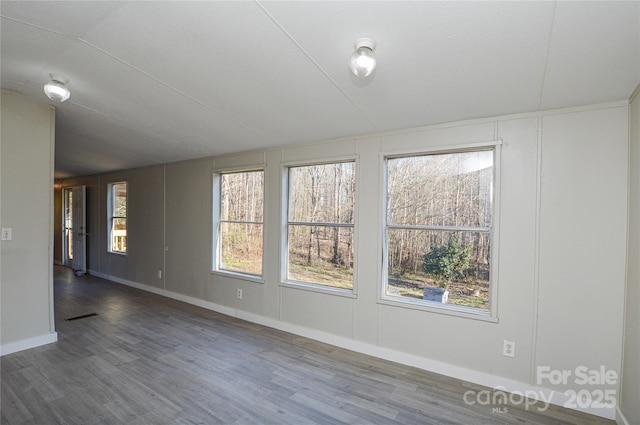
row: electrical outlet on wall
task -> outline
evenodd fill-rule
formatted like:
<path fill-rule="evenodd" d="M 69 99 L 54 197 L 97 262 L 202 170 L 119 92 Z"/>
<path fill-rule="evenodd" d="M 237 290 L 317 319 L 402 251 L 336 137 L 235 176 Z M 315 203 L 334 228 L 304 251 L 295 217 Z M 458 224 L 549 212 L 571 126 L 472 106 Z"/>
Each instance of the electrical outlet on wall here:
<path fill-rule="evenodd" d="M 157 273 L 157 275 L 158 279 L 162 279 L 162 270 L 159 269 Z"/>
<path fill-rule="evenodd" d="M 237 299 L 242 299 L 243 297 L 242 289 L 238 288 L 237 289 Z"/>
<path fill-rule="evenodd" d="M 509 357 L 515 357 L 515 341 L 505 340 L 503 342 L 503 355 Z"/>

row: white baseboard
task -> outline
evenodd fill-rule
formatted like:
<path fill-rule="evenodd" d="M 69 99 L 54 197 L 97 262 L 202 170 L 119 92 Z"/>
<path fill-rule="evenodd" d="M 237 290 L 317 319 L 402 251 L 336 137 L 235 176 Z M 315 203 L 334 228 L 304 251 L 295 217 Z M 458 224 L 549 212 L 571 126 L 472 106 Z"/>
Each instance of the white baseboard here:
<path fill-rule="evenodd" d="M 57 334 L 58 333 L 54 332 L 49 334 L 29 338 L 6 344 L 0 345 L 0 356 L 3 356 L 17 352 L 33 348 L 48 344 L 57 342 L 58 338 Z"/>
<path fill-rule="evenodd" d="M 618 405 L 616 408 L 616 415 L 615 420 L 617 425 L 631 425 L 631 424 L 627 419 L 620 409 Z"/>
<path fill-rule="evenodd" d="M 194 305 L 226 315 L 287 332 L 360 353 L 429 371 L 491 388 L 498 389 L 507 393 L 517 395 L 523 394 L 544 401 L 548 401 L 552 404 L 613 420 L 617 417 L 615 407 L 596 407 L 564 406 L 571 398 L 566 394 L 548 389 L 470 369 L 465 368 L 383 347 L 346 338 L 285 322 L 279 320 L 224 306 L 208 301 L 178 293 L 123 279 L 90 270 L 89 274 L 108 280 Z M 630 425 L 622 422 L 623 425 Z"/>

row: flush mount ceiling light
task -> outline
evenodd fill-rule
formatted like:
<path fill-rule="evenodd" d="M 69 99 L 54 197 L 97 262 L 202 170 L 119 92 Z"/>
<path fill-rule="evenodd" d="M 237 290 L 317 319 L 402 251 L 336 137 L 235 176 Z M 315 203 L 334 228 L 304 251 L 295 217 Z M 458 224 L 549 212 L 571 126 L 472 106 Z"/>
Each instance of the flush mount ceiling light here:
<path fill-rule="evenodd" d="M 367 37 L 356 40 L 354 44 L 356 49 L 349 59 L 349 68 L 356 77 L 361 78 L 366 78 L 373 72 L 376 66 L 376 59 L 373 53 L 375 46 L 375 41 Z"/>
<path fill-rule="evenodd" d="M 66 85 L 69 81 L 67 78 L 58 74 L 52 74 L 49 74 L 51 81 L 44 85 L 44 91 L 48 98 L 56 102 L 63 102 L 67 100 L 70 96 L 70 92 Z"/>

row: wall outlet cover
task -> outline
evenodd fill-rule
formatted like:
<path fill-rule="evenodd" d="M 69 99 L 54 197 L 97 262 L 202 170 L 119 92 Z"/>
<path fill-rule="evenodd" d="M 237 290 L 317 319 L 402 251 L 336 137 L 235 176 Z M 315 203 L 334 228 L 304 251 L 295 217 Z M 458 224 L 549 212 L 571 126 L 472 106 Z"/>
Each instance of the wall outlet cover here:
<path fill-rule="evenodd" d="M 1 240 L 9 241 L 12 240 L 12 228 L 2 228 Z"/>
<path fill-rule="evenodd" d="M 503 342 L 503 355 L 509 357 L 515 357 L 515 341 L 505 340 Z"/>

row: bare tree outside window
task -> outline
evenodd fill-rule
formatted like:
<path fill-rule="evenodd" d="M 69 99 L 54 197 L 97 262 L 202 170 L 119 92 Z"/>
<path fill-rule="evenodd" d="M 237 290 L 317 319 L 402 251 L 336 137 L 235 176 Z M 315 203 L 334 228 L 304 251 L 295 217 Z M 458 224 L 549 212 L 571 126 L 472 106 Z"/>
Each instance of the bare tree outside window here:
<path fill-rule="evenodd" d="M 258 276 L 262 275 L 263 253 L 263 215 L 264 193 L 264 172 L 260 170 L 222 174 L 220 180 L 220 197 L 219 250 L 218 269 L 249 274 Z"/>
<path fill-rule="evenodd" d="M 288 229 L 288 263 L 287 280 L 347 289 L 353 289 L 354 246 L 355 162 L 343 162 L 293 167 L 289 168 Z"/>
<path fill-rule="evenodd" d="M 387 159 L 387 245 L 386 249 L 388 273 L 386 285 L 386 296 L 422 299 L 426 287 L 445 288 L 449 293 L 448 303 L 482 309 L 490 309 L 490 263 L 493 202 L 494 150 L 489 150 L 403 157 Z"/>

